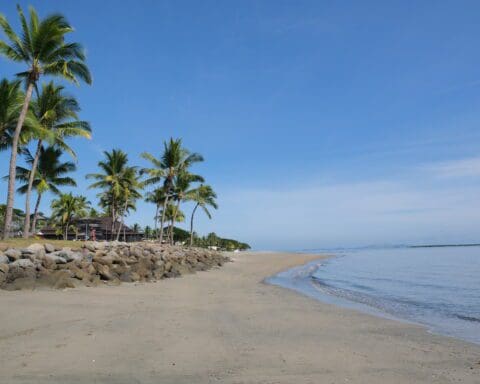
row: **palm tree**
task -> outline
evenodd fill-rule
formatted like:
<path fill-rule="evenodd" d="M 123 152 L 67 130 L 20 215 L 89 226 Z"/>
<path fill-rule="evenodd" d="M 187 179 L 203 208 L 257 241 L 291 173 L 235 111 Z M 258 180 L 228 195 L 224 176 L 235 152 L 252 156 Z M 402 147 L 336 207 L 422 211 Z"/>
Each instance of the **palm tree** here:
<path fill-rule="evenodd" d="M 86 216 L 90 207 L 90 202 L 83 196 L 75 196 L 71 193 L 66 194 L 60 194 L 59 198 L 52 201 L 51 205 L 52 213 L 51 218 L 55 227 L 57 225 L 60 229 L 64 240 L 68 240 L 68 231 L 74 219 L 84 217 Z"/>
<path fill-rule="evenodd" d="M 31 229 L 27 228 L 31 233 L 35 233 L 36 229 L 36 224 L 38 216 L 38 211 L 42 196 L 45 192 L 50 191 L 59 196 L 61 191 L 57 187 L 64 186 L 76 186 L 75 180 L 64 175 L 68 173 L 76 170 L 75 164 L 71 162 L 61 162 L 62 150 L 58 148 L 41 146 L 39 151 L 38 161 L 38 165 L 33 177 L 32 186 L 37 192 L 37 198 L 35 206 Z M 17 180 L 27 182 L 17 189 L 18 192 L 24 194 L 28 193 L 32 171 L 22 167 L 17 167 Z M 36 159 L 28 152 L 27 163 L 31 166 Z"/>
<path fill-rule="evenodd" d="M 99 188 L 103 190 L 99 195 L 100 199 L 100 206 L 104 208 L 110 215 L 112 219 L 111 238 L 113 240 L 115 229 L 115 225 L 125 205 L 126 200 L 128 205 L 128 197 L 122 196 L 125 186 L 133 180 L 129 180 L 132 176 L 132 167 L 128 167 L 128 157 L 126 153 L 119 149 L 114 149 L 110 152 L 104 151 L 106 159 L 97 163 L 102 173 L 92 173 L 87 175 L 87 179 L 97 180 L 88 188 Z"/>
<path fill-rule="evenodd" d="M 10 143 L 9 134 L 14 130 L 21 108 L 23 96 L 20 90 L 20 81 L 10 82 L 6 79 L 3 79 L 0 83 L 0 149 L 5 149 Z"/>
<path fill-rule="evenodd" d="M 203 157 L 197 153 L 192 153 L 182 146 L 182 140 L 170 138 L 169 142 L 164 142 L 164 150 L 159 159 L 150 154 L 145 152 L 141 156 L 152 163 L 153 168 L 144 168 L 141 172 L 149 177 L 144 182 L 146 185 L 159 183 L 163 180 L 163 187 L 166 197 L 163 205 L 161 218 L 160 235 L 159 240 L 161 244 L 163 240 L 163 225 L 165 221 L 165 216 L 169 199 L 173 195 L 174 179 L 177 174 L 183 170 L 187 170 L 194 163 L 203 161 Z"/>
<path fill-rule="evenodd" d="M 152 233 L 151 227 L 147 225 L 146 227 L 145 225 L 144 231 L 144 235 L 147 240 L 151 237 Z"/>
<path fill-rule="evenodd" d="M 0 83 L 0 151 L 5 150 L 12 146 L 13 135 L 24 98 L 24 93 L 20 90 L 21 81 L 13 81 L 11 82 L 4 78 Z M 33 134 L 40 134 L 41 129 L 38 124 L 35 117 L 29 108 L 24 124 L 24 128 L 19 138 L 18 153 L 23 153 L 23 146 L 27 144 Z"/>
<path fill-rule="evenodd" d="M 143 186 L 139 179 L 139 175 L 136 167 L 127 167 L 124 172 L 121 178 L 121 198 L 122 204 L 119 210 L 119 214 L 121 218 L 121 224 L 119 227 L 116 240 L 119 241 L 120 231 L 124 226 L 124 221 L 125 217 L 130 209 L 135 210 L 135 201 L 142 196 L 139 191 Z M 124 242 L 125 240 L 125 231 L 124 233 Z"/>
<path fill-rule="evenodd" d="M 174 199 L 177 203 L 174 213 L 173 220 L 175 223 L 178 210 L 179 212 L 181 202 L 189 195 L 193 193 L 193 189 L 191 189 L 191 184 L 194 182 L 204 182 L 203 176 L 198 175 L 189 173 L 186 169 L 183 169 L 175 176 L 173 186 L 174 184 Z M 173 229 L 171 229 L 170 234 L 170 241 L 172 245 L 174 241 L 173 236 Z"/>
<path fill-rule="evenodd" d="M 215 200 L 217 196 L 213 189 L 208 185 L 200 185 L 199 187 L 189 193 L 185 198 L 196 203 L 191 215 L 190 226 L 190 246 L 194 245 L 193 244 L 193 230 L 194 216 L 198 207 L 201 207 L 209 219 L 211 219 L 211 215 L 207 207 L 212 207 L 217 210 L 218 206 Z"/>
<path fill-rule="evenodd" d="M 166 194 L 164 188 L 156 188 L 154 191 L 150 192 L 146 195 L 145 201 L 151 203 L 155 204 L 156 208 L 156 210 L 154 220 L 154 229 L 156 233 L 157 231 L 157 227 L 159 216 L 160 207 L 162 206 L 163 207 L 164 202 L 166 199 Z"/>
<path fill-rule="evenodd" d="M 77 43 L 65 43 L 65 36 L 74 31 L 63 15 L 55 14 L 40 19 L 33 7 L 29 7 L 30 22 L 28 22 L 20 6 L 16 6 L 22 29 L 20 36 L 15 32 L 5 17 L 0 14 L 0 25 L 8 41 L 0 41 L 0 54 L 13 61 L 24 63 L 27 67 L 25 71 L 16 75 L 25 80 L 26 84 L 26 93 L 12 139 L 7 198 L 7 206 L 4 227 L 4 238 L 8 238 L 11 223 L 14 200 L 17 149 L 21 132 L 28 110 L 33 91 L 41 75 L 47 75 L 59 77 L 78 84 L 79 78 L 89 84 L 91 83 L 91 75 L 85 63 L 85 56 L 82 46 Z"/>
<path fill-rule="evenodd" d="M 32 104 L 32 109 L 39 125 L 42 129 L 37 131 L 37 148 L 31 164 L 31 169 L 26 192 L 25 210 L 24 237 L 29 237 L 30 223 L 30 200 L 34 179 L 35 171 L 37 167 L 42 147 L 43 140 L 47 140 L 51 145 L 55 145 L 63 149 L 69 153 L 75 158 L 75 154 L 71 148 L 65 143 L 64 139 L 73 136 L 79 136 L 87 138 L 91 138 L 91 130 L 88 122 L 78 120 L 77 112 L 80 110 L 79 104 L 75 98 L 64 94 L 64 86 L 56 86 L 51 82 L 42 86 L 42 90 L 38 97 Z"/>
<path fill-rule="evenodd" d="M 185 216 L 183 212 L 179 210 L 177 210 L 175 205 L 172 203 L 168 203 L 168 204 L 165 209 L 165 212 L 160 212 L 164 215 L 165 221 L 165 222 L 169 223 L 168 227 L 168 232 L 169 234 L 173 232 L 174 231 L 175 223 L 178 222 L 184 222 L 185 220 Z"/>

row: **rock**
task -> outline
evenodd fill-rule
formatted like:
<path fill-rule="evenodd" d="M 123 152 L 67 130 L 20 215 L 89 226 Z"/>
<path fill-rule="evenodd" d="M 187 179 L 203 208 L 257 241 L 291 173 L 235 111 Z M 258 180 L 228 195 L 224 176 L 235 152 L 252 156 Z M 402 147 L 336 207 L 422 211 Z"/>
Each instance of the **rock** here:
<path fill-rule="evenodd" d="M 9 270 L 9 265 L 5 264 L 0 264 L 0 272 L 5 273 L 3 274 L 7 274 Z"/>
<path fill-rule="evenodd" d="M 58 256 L 62 258 L 67 262 L 82 260 L 83 257 L 81 253 L 72 251 L 71 249 L 67 248 L 66 248 L 54 253 Z"/>
<path fill-rule="evenodd" d="M 45 255 L 45 249 L 44 245 L 38 243 L 34 243 L 34 244 L 29 245 L 26 249 L 22 250 L 22 257 L 28 258 L 32 260 L 32 261 L 36 259 L 42 259 Z"/>
<path fill-rule="evenodd" d="M 0 253 L 0 264 L 8 264 L 9 262 L 9 258 L 5 255 L 2 253 Z"/>
<path fill-rule="evenodd" d="M 58 253 L 63 251 L 56 251 L 56 252 L 48 254 L 45 255 L 44 260 L 47 260 L 51 265 L 51 263 L 60 264 L 66 264 L 67 262 L 67 260 L 63 257 L 59 256 L 59 254 Z"/>
<path fill-rule="evenodd" d="M 32 261 L 28 259 L 18 259 L 10 264 L 10 268 L 15 267 L 30 268 L 34 268 L 34 265 Z"/>
<path fill-rule="evenodd" d="M 17 249 L 15 249 L 9 248 L 11 249 L 7 249 L 4 253 L 9 259 L 10 261 L 14 261 L 20 259 L 22 255 L 22 252 Z"/>
<path fill-rule="evenodd" d="M 111 280 L 115 277 L 114 276 L 107 265 L 100 264 L 96 263 L 95 268 L 100 276 L 101 279 L 104 280 Z"/>
<path fill-rule="evenodd" d="M 48 243 L 45 243 L 44 246 L 45 251 L 48 253 L 50 253 L 55 252 L 55 248 L 52 244 Z"/>

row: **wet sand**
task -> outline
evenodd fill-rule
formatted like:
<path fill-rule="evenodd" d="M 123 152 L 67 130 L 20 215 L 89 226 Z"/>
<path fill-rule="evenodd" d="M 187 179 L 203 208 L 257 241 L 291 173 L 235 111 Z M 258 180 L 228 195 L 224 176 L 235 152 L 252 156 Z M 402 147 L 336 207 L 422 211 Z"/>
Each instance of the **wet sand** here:
<path fill-rule="evenodd" d="M 430 334 L 422 327 L 380 318 L 318 302 L 283 288 L 264 284 L 262 279 L 277 272 L 319 258 L 313 255 L 244 253 L 233 255 L 234 261 L 218 269 L 154 283 L 129 284 L 113 287 L 82 288 L 59 291 L 34 291 L 0 292 L 0 383 L 9 383 L 289 383 L 480 383 L 480 347 L 450 338 Z"/>

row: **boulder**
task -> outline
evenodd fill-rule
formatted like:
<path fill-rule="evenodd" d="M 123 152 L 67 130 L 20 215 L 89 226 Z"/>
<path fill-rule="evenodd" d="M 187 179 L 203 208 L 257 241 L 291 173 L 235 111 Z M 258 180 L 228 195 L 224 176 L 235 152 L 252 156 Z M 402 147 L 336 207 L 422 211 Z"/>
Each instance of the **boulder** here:
<path fill-rule="evenodd" d="M 31 260 L 27 259 L 19 259 L 11 263 L 10 264 L 10 268 L 16 267 L 27 268 L 34 268 L 34 264 Z"/>
<path fill-rule="evenodd" d="M 67 260 L 63 257 L 59 256 L 58 252 L 63 252 L 61 251 L 56 251 L 56 252 L 48 254 L 45 255 L 44 260 L 47 260 L 50 265 L 52 265 L 52 263 L 59 264 L 66 264 L 67 262 Z"/>
<path fill-rule="evenodd" d="M 0 252 L 0 264 L 8 264 L 10 260 L 9 259 L 7 256 Z"/>
<path fill-rule="evenodd" d="M 66 248 L 54 253 L 58 256 L 62 258 L 67 262 L 82 260 L 83 256 L 80 252 L 75 252 L 68 248 Z"/>
<path fill-rule="evenodd" d="M 55 248 L 52 244 L 48 243 L 45 243 L 44 246 L 45 251 L 48 253 L 50 253 L 55 252 Z"/>
<path fill-rule="evenodd" d="M 4 255 L 8 257 L 10 261 L 14 261 L 20 259 L 22 255 L 22 254 L 21 250 L 9 248 L 11 249 L 7 249 L 4 253 Z"/>

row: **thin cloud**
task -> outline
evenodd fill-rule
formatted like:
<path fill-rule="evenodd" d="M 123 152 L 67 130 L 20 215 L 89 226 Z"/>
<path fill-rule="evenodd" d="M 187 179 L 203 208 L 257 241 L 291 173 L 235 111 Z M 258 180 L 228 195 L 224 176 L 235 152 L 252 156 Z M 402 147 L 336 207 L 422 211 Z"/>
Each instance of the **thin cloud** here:
<path fill-rule="evenodd" d="M 474 177 L 480 177 L 480 157 L 473 157 L 456 160 L 436 163 L 426 165 L 421 168 L 427 171 L 435 177 L 442 178 L 451 178 Z"/>

